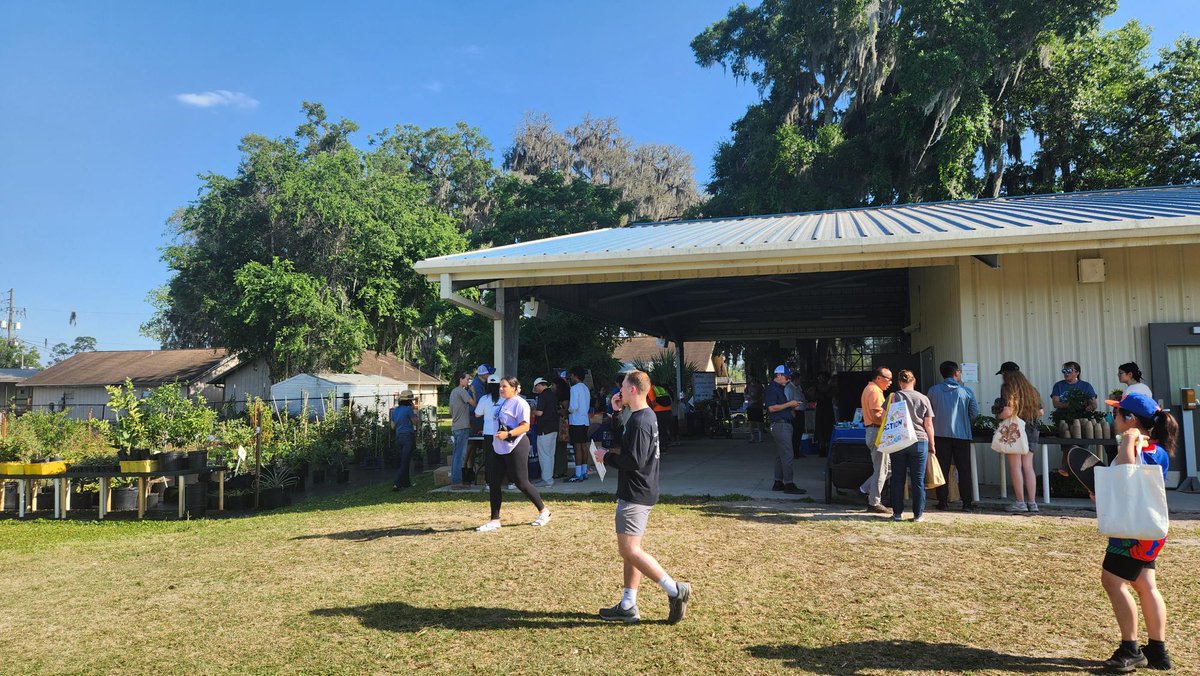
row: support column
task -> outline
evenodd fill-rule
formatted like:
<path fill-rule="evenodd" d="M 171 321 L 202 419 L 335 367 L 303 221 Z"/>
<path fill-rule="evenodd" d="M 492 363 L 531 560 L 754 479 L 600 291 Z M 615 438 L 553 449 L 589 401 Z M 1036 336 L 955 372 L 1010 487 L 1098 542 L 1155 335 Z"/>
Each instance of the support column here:
<path fill-rule="evenodd" d="M 673 342 L 675 343 L 676 356 L 675 363 L 676 367 L 675 382 L 675 397 L 676 401 L 682 402 L 684 396 L 683 385 L 685 357 L 684 344 L 682 340 L 675 338 Z M 673 410 L 678 420 L 682 421 L 684 417 L 684 406 L 673 407 Z"/>
<path fill-rule="evenodd" d="M 511 289 L 506 295 L 503 308 L 504 318 L 503 361 L 502 374 L 514 377 L 518 375 L 518 360 L 520 337 L 521 304 L 520 295 L 516 289 Z"/>
<path fill-rule="evenodd" d="M 501 375 L 507 375 L 504 368 L 504 359 L 505 349 L 504 344 L 505 338 L 504 321 L 505 299 L 507 294 L 505 288 L 495 288 L 495 308 L 499 315 L 493 322 L 493 365 Z"/>
<path fill-rule="evenodd" d="M 496 293 L 496 309 L 502 316 L 493 322 L 493 363 L 501 376 L 516 376 L 518 372 L 519 335 L 521 311 L 520 293 L 518 289 L 497 288 Z"/>

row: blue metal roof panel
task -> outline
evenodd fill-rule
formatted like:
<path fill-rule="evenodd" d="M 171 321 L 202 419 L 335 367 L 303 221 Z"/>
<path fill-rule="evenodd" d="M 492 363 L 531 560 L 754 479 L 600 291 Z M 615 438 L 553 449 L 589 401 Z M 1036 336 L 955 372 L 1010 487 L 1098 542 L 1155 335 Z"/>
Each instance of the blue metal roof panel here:
<path fill-rule="evenodd" d="M 773 247 L 799 249 L 860 242 L 864 245 L 883 244 L 896 238 L 937 240 L 965 236 L 999 236 L 1009 233 L 1054 232 L 1065 226 L 1109 225 L 1128 221 L 1152 223 L 1165 219 L 1200 216 L 1200 185 L 1178 186 L 898 205 L 819 212 L 649 223 L 544 239 L 432 259 L 444 263 L 490 260 L 511 262 L 557 255 L 599 256 L 636 252 L 644 255 L 665 254 L 724 247 Z"/>

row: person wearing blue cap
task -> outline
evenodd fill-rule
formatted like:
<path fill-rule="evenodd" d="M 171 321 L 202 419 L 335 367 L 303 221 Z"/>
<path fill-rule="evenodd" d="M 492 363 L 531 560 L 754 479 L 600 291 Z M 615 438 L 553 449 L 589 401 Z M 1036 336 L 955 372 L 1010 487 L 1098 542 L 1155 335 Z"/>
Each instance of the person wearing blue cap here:
<path fill-rule="evenodd" d="M 764 397 L 764 403 L 771 425 L 771 434 L 776 446 L 776 457 L 774 463 L 774 478 L 773 491 L 781 491 L 787 494 L 803 494 L 807 492 L 797 487 L 794 482 L 792 437 L 793 433 L 793 413 L 802 404 L 794 398 L 788 396 L 787 388 L 791 371 L 786 365 L 780 365 L 775 368 L 772 381 L 767 387 Z"/>
<path fill-rule="evenodd" d="M 1127 673 L 1146 666 L 1159 670 L 1169 670 L 1173 666 L 1166 646 L 1166 607 L 1156 584 L 1156 561 L 1166 543 L 1166 539 L 1145 541 L 1132 539 L 1110 538 L 1102 566 L 1102 585 L 1110 600 L 1121 635 L 1119 647 L 1103 665 L 1106 670 Z M 1161 467 L 1165 482 L 1179 429 L 1173 416 L 1160 408 L 1154 400 L 1141 393 L 1127 394 L 1119 401 L 1107 400 L 1107 404 L 1114 407 L 1114 427 L 1122 437 L 1113 465 L 1140 463 Z M 1146 646 L 1139 646 L 1137 607 L 1130 591 L 1131 586 L 1140 600 L 1149 641 Z"/>

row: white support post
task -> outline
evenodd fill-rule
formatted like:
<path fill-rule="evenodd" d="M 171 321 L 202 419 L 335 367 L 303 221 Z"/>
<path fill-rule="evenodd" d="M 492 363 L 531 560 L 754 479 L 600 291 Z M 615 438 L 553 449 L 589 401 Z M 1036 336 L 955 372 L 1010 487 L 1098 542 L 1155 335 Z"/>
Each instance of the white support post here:
<path fill-rule="evenodd" d="M 972 443 L 970 447 L 970 463 L 971 475 L 973 479 L 972 486 L 972 492 L 973 504 L 978 505 L 980 498 L 979 489 L 980 475 L 979 477 L 978 462 L 976 452 L 976 444 Z"/>
<path fill-rule="evenodd" d="M 504 371 L 504 356 L 505 352 L 504 335 L 504 313 L 506 290 L 499 286 L 495 290 L 496 310 L 499 315 L 494 317 L 493 326 L 493 366 L 504 376 L 511 375 Z"/>
<path fill-rule="evenodd" d="M 1048 462 L 1049 452 L 1049 445 L 1040 443 L 1041 449 L 1042 478 L 1043 490 L 1043 500 L 1045 504 L 1049 505 L 1051 501 L 1050 490 L 1050 471 Z"/>
<path fill-rule="evenodd" d="M 1194 410 L 1184 408 L 1181 413 L 1181 427 L 1180 434 L 1182 438 L 1182 444 L 1184 451 L 1184 471 L 1185 477 L 1176 490 L 1186 492 L 1195 492 L 1200 491 L 1200 479 L 1198 479 L 1194 417 Z"/>

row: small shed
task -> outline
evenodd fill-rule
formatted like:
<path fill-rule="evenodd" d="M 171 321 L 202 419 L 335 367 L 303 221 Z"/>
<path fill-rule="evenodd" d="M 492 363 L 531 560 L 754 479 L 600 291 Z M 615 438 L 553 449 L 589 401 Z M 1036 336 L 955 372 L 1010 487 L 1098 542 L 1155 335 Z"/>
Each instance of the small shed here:
<path fill-rule="evenodd" d="M 363 409 L 375 412 L 383 418 L 395 404 L 403 390 L 411 388 L 405 383 L 389 377 L 355 374 L 325 374 L 299 374 L 271 386 L 271 399 L 278 410 L 286 409 L 291 414 L 299 414 L 306 408 L 311 415 L 323 416 L 351 405 Z"/>
<path fill-rule="evenodd" d="M 12 402 L 18 409 L 28 407 L 27 395 L 21 385 L 27 379 L 40 372 L 36 369 L 14 369 L 0 369 L 0 411 L 7 410 Z"/>

